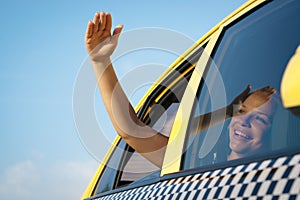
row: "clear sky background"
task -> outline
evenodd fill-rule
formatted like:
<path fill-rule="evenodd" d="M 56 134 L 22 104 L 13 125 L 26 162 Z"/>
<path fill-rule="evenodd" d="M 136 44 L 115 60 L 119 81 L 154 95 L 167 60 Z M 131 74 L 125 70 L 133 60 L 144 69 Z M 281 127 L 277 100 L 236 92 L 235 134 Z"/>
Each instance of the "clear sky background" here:
<path fill-rule="evenodd" d="M 221 20 L 245 2 L 246 0 L 219 1 L 215 0 L 159 1 L 134 1 L 64 0 L 51 0 L 46 1 L 30 0 L 9 0 L 1 3 L 0 12 L 1 29 L 0 34 L 1 49 L 0 60 L 0 131 L 1 135 L 0 156 L 0 198 L 6 200 L 23 198 L 23 200 L 52 199 L 76 199 L 80 197 L 97 167 L 98 163 L 82 144 L 79 138 L 73 118 L 72 99 L 74 84 L 79 70 L 87 55 L 83 40 L 87 22 L 92 19 L 95 11 L 107 11 L 112 14 L 114 25 L 124 24 L 124 32 L 143 27 L 158 27 L 176 31 L 196 41 Z M 122 63 L 128 67 L 137 65 L 136 59 L 139 65 L 149 58 L 146 53 L 142 56 L 138 54 L 125 61 L 120 61 L 119 66 L 116 70 L 119 75 L 126 72 L 122 69 Z M 174 60 L 156 60 L 152 62 L 168 65 Z M 106 112 L 98 112 L 98 118 L 107 119 Z"/>

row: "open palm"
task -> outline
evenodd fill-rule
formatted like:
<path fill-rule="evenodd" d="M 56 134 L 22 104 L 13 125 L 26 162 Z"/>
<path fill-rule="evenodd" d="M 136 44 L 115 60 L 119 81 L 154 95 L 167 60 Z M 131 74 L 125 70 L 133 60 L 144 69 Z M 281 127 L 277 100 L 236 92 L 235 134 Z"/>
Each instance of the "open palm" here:
<path fill-rule="evenodd" d="M 105 59 L 109 58 L 115 49 L 117 45 L 118 41 L 118 37 L 122 30 L 123 26 L 119 25 L 114 29 L 113 34 L 111 34 L 112 22 L 112 18 L 110 14 L 111 13 L 106 13 L 102 12 L 100 13 L 96 12 L 93 21 L 89 21 L 86 31 L 85 40 L 86 48 L 92 61 L 100 61 L 101 59 Z"/>

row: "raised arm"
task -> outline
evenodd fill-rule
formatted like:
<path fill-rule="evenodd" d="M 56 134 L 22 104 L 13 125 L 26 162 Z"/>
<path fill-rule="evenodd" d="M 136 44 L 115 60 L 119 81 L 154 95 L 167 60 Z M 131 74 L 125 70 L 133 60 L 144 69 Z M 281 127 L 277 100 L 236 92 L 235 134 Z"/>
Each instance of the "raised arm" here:
<path fill-rule="evenodd" d="M 94 17 L 93 21 L 89 21 L 87 27 L 85 39 L 86 48 L 92 63 L 94 71 L 103 101 L 113 125 L 119 135 L 133 148 L 144 156 L 149 160 L 158 166 L 161 167 L 165 151 L 165 147 L 168 141 L 168 138 L 160 134 L 150 127 L 146 126 L 143 122 L 139 120 L 134 110 L 120 84 L 113 68 L 110 58 L 117 45 L 119 36 L 122 30 L 123 26 L 118 24 L 111 35 L 112 21 L 111 13 L 97 12 Z"/>
<path fill-rule="evenodd" d="M 111 34 L 112 24 L 112 18 L 109 13 L 97 12 L 94 17 L 93 21 L 89 21 L 86 32 L 85 41 L 87 51 L 91 60 L 96 77 L 99 89 L 105 106 L 114 127 L 119 135 L 134 149 L 156 165 L 161 167 L 165 152 L 165 148 L 168 142 L 168 138 L 150 127 L 146 126 L 143 122 L 139 120 L 134 110 L 120 84 L 113 68 L 110 58 L 116 47 L 118 42 L 118 38 L 123 28 L 122 25 L 117 25 Z M 243 92 L 234 99 L 232 103 L 225 107 L 215 111 L 197 117 L 195 121 L 198 128 L 192 132 L 197 133 L 234 116 L 245 114 L 258 107 L 268 101 L 271 96 L 275 91 L 273 88 L 265 87 L 250 93 L 250 85 Z"/>

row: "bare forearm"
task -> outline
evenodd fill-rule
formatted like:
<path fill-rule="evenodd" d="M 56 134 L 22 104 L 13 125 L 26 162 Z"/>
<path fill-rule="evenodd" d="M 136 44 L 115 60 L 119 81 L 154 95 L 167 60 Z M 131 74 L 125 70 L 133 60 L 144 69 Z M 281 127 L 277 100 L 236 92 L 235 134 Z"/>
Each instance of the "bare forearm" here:
<path fill-rule="evenodd" d="M 134 125 L 140 124 L 135 112 L 128 99 L 121 87 L 116 75 L 109 58 L 104 60 L 96 62 L 93 62 L 93 66 L 97 81 L 99 89 L 107 111 L 112 122 L 118 133 L 124 138 L 129 134 L 134 134 L 132 131 Z"/>
<path fill-rule="evenodd" d="M 158 166 L 161 166 L 164 154 L 165 148 L 168 142 L 168 138 L 157 132 L 153 128 L 147 126 L 142 122 L 138 118 L 134 110 L 121 86 L 118 80 L 112 65 L 109 59 L 99 62 L 94 62 L 93 65 L 94 71 L 97 79 L 98 85 L 106 108 L 114 127 L 119 135 L 132 147 L 137 151 L 145 156 L 145 157 Z"/>
<path fill-rule="evenodd" d="M 229 106 L 225 106 L 227 107 L 224 107 L 215 111 L 198 116 L 193 119 L 192 125 L 193 129 L 192 130 L 192 134 L 195 134 L 207 129 L 220 123 L 232 117 L 231 112 L 231 107 Z"/>

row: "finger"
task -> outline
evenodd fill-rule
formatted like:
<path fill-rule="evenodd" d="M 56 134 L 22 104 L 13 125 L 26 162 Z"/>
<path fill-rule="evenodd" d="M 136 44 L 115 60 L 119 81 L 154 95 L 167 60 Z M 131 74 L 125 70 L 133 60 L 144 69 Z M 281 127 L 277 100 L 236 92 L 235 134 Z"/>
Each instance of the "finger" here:
<path fill-rule="evenodd" d="M 269 96 L 275 93 L 275 89 L 273 88 L 267 88 L 269 89 L 265 92 L 267 92 Z"/>
<path fill-rule="evenodd" d="M 254 93 L 258 94 L 262 96 L 269 96 L 271 93 L 271 88 L 269 86 L 265 86 L 265 87 L 258 89 L 253 92 Z"/>
<path fill-rule="evenodd" d="M 263 92 L 267 95 L 271 95 L 275 93 L 277 91 L 275 89 L 269 86 L 265 86 L 267 87 L 262 88 L 262 92 Z"/>
<path fill-rule="evenodd" d="M 248 85 L 244 91 L 239 95 L 242 101 L 244 101 L 250 94 L 249 93 L 251 89 L 251 85 Z"/>
<path fill-rule="evenodd" d="M 99 30 L 103 31 L 104 29 L 105 31 L 106 21 L 106 16 L 104 12 L 101 12 L 100 15 L 100 21 Z"/>
<path fill-rule="evenodd" d="M 111 40 L 112 40 L 113 43 L 117 43 L 118 41 L 118 39 L 123 28 L 123 25 L 120 25 L 116 26 L 116 27 L 113 32 L 113 36 Z"/>
<path fill-rule="evenodd" d="M 272 94 L 276 92 L 277 91 L 273 88 L 269 86 L 265 86 L 267 87 L 262 88 L 262 90 L 268 92 L 268 93 L 272 93 Z"/>
<path fill-rule="evenodd" d="M 260 89 L 258 89 L 262 91 L 265 92 L 269 91 L 270 87 L 271 86 L 266 86 Z"/>
<path fill-rule="evenodd" d="M 93 32 L 97 32 L 99 27 L 99 21 L 100 15 L 97 11 L 94 16 L 94 21 L 93 19 L 94 24 L 94 28 Z"/>
<path fill-rule="evenodd" d="M 119 36 L 123 28 L 123 25 L 120 25 L 116 26 L 116 27 L 113 32 L 113 36 Z"/>
<path fill-rule="evenodd" d="M 89 21 L 87 26 L 86 31 L 85 37 L 86 39 L 90 38 L 93 34 L 93 30 L 94 26 L 93 22 Z"/>
<path fill-rule="evenodd" d="M 247 85 L 246 90 L 245 88 L 244 92 L 249 93 L 251 89 L 251 85 Z"/>
<path fill-rule="evenodd" d="M 105 30 L 109 30 L 110 31 L 112 27 L 112 18 L 110 13 L 106 13 L 106 21 Z"/>
<path fill-rule="evenodd" d="M 272 88 L 272 92 L 271 90 L 272 94 L 274 94 L 276 93 L 276 89 Z"/>
<path fill-rule="evenodd" d="M 274 94 L 276 91 L 274 88 L 270 87 L 269 86 L 268 91 L 269 93 Z"/>

